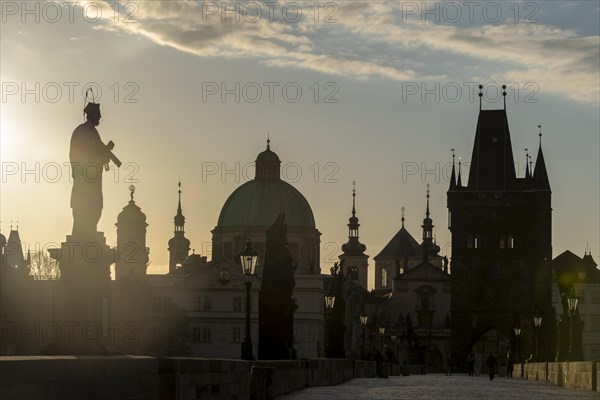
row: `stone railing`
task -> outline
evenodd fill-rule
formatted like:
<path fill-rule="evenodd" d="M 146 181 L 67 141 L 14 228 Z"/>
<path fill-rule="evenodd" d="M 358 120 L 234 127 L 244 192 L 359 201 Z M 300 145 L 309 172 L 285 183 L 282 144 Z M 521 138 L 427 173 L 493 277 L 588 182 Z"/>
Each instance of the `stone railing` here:
<path fill-rule="evenodd" d="M 600 380 L 600 372 L 598 369 L 598 362 L 591 361 L 585 362 L 562 362 L 540 363 L 516 364 L 514 370 L 513 377 L 537 381 L 547 381 L 559 386 L 570 389 L 575 389 L 596 391 L 600 392 L 600 388 L 598 384 Z"/>
<path fill-rule="evenodd" d="M 89 357 L 61 356 L 32 356 L 27 357 L 0 357 L 0 400 L 39 399 L 122 399 L 135 400 L 174 399 L 178 400 L 202 398 L 257 399 L 270 399 L 282 394 L 312 386 L 325 386 L 338 384 L 353 378 L 376 376 L 375 362 L 341 359 L 315 359 L 284 361 L 247 361 L 177 357 L 161 358 L 129 356 Z"/>

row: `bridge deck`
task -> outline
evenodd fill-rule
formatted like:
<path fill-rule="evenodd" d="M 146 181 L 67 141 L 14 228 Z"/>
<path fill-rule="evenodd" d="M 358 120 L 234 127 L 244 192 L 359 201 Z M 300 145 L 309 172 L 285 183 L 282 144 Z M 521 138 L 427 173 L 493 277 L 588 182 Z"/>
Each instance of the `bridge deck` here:
<path fill-rule="evenodd" d="M 491 382 L 487 376 L 471 377 L 461 374 L 446 376 L 442 374 L 429 374 L 427 375 L 413 375 L 406 377 L 396 376 L 385 379 L 374 378 L 370 379 L 363 378 L 352 380 L 336 386 L 309 388 L 282 396 L 277 398 L 283 400 L 305 400 L 322 399 L 359 400 L 375 399 L 379 400 L 404 399 L 434 399 L 438 400 L 453 399 L 486 399 L 527 400 L 538 399 L 585 400 L 589 399 L 600 400 L 599 392 L 572 390 L 565 389 L 546 382 L 527 381 L 520 379 L 509 379 L 501 377 L 496 377 Z"/>

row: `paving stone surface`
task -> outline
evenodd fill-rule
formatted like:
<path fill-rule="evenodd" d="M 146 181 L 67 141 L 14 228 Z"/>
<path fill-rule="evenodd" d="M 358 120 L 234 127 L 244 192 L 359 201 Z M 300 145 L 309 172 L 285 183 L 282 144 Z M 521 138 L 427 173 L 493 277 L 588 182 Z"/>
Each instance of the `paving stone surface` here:
<path fill-rule="evenodd" d="M 368 400 L 375 399 L 379 400 L 412 399 L 481 399 L 532 400 L 542 399 L 579 400 L 600 400 L 600 394 L 596 392 L 564 389 L 549 383 L 497 377 L 491 382 L 488 377 L 470 377 L 460 374 L 449 376 L 441 374 L 429 374 L 427 375 L 413 375 L 406 377 L 391 377 L 387 379 L 371 378 L 353 379 L 337 386 L 308 388 L 303 390 L 278 397 L 278 400 L 312 400 L 316 399 L 335 400 Z"/>

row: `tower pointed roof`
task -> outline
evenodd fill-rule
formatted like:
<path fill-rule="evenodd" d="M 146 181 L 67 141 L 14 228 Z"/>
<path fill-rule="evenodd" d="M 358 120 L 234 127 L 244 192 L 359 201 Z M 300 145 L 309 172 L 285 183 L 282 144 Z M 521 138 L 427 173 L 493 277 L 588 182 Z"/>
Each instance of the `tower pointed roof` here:
<path fill-rule="evenodd" d="M 181 183 L 179 180 L 178 185 L 178 204 L 177 213 L 174 219 L 175 230 L 177 231 L 179 230 L 183 231 L 185 223 L 185 218 L 182 212 L 181 201 Z"/>
<path fill-rule="evenodd" d="M 463 187 L 462 182 L 462 167 L 461 158 L 459 157 L 458 169 L 457 186 L 458 188 L 462 188 Z"/>
<path fill-rule="evenodd" d="M 451 175 L 450 179 L 449 190 L 455 190 L 457 185 L 456 184 L 455 162 L 455 154 L 454 149 L 451 149 L 452 153 L 452 168 Z"/>
<path fill-rule="evenodd" d="M 481 110 L 479 114 L 469 173 L 468 188 L 472 190 L 504 190 L 513 188 L 516 178 L 513 153 L 507 116 L 505 108 L 500 110 Z"/>
<path fill-rule="evenodd" d="M 140 207 L 135 204 L 134 197 L 135 188 L 133 184 L 129 187 L 130 193 L 130 200 L 128 203 L 119 214 L 117 218 L 117 226 L 122 223 L 133 223 L 146 224 L 146 215 L 142 212 Z"/>
<path fill-rule="evenodd" d="M 357 216 L 356 218 L 356 209 L 355 207 L 356 191 L 355 187 L 357 182 L 353 182 L 352 201 L 352 214 L 349 220 L 348 226 L 349 230 L 348 242 L 342 246 L 342 251 L 347 255 L 363 255 L 366 249 L 366 245 L 359 242 L 359 221 Z"/>
<path fill-rule="evenodd" d="M 539 136 L 540 140 L 538 153 L 533 174 L 533 178 L 534 186 L 537 189 L 550 191 L 551 190 L 547 171 L 544 159 L 541 143 L 542 135 L 540 131 Z"/>
<path fill-rule="evenodd" d="M 403 206 L 402 215 L 402 227 L 381 251 L 378 255 L 374 257 L 374 260 L 391 258 L 395 260 L 398 259 L 405 260 L 409 257 L 423 257 L 423 250 L 421 246 L 407 230 L 404 225 L 404 208 Z"/>

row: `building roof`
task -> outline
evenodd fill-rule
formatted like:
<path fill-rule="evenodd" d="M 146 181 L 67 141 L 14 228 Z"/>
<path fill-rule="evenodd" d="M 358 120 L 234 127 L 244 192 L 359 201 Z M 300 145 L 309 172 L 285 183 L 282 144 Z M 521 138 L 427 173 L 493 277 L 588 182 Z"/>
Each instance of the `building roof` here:
<path fill-rule="evenodd" d="M 281 212 L 285 213 L 286 225 L 290 227 L 306 227 L 315 228 L 315 222 L 312 210 L 307 200 L 297 189 L 290 184 L 280 179 L 279 158 L 268 146 L 266 150 L 259 154 L 256 161 L 256 178 L 245 183 L 236 189 L 229 197 L 224 204 L 218 219 L 217 227 L 270 227 Z"/>
<path fill-rule="evenodd" d="M 423 251 L 420 245 L 403 226 L 378 255 L 374 257 L 374 260 L 385 258 L 391 258 L 403 260 L 404 257 L 423 257 Z"/>
<path fill-rule="evenodd" d="M 600 283 L 600 270 L 596 269 L 596 264 L 590 254 L 586 254 L 583 259 L 568 250 L 555 257 L 552 262 L 552 266 L 559 286 L 562 289 L 569 287 L 574 283 Z"/>
<path fill-rule="evenodd" d="M 510 134 L 507 117 L 506 110 L 481 110 L 478 119 L 469 173 L 468 190 L 504 190 L 511 189 L 515 183 L 516 177 Z"/>

